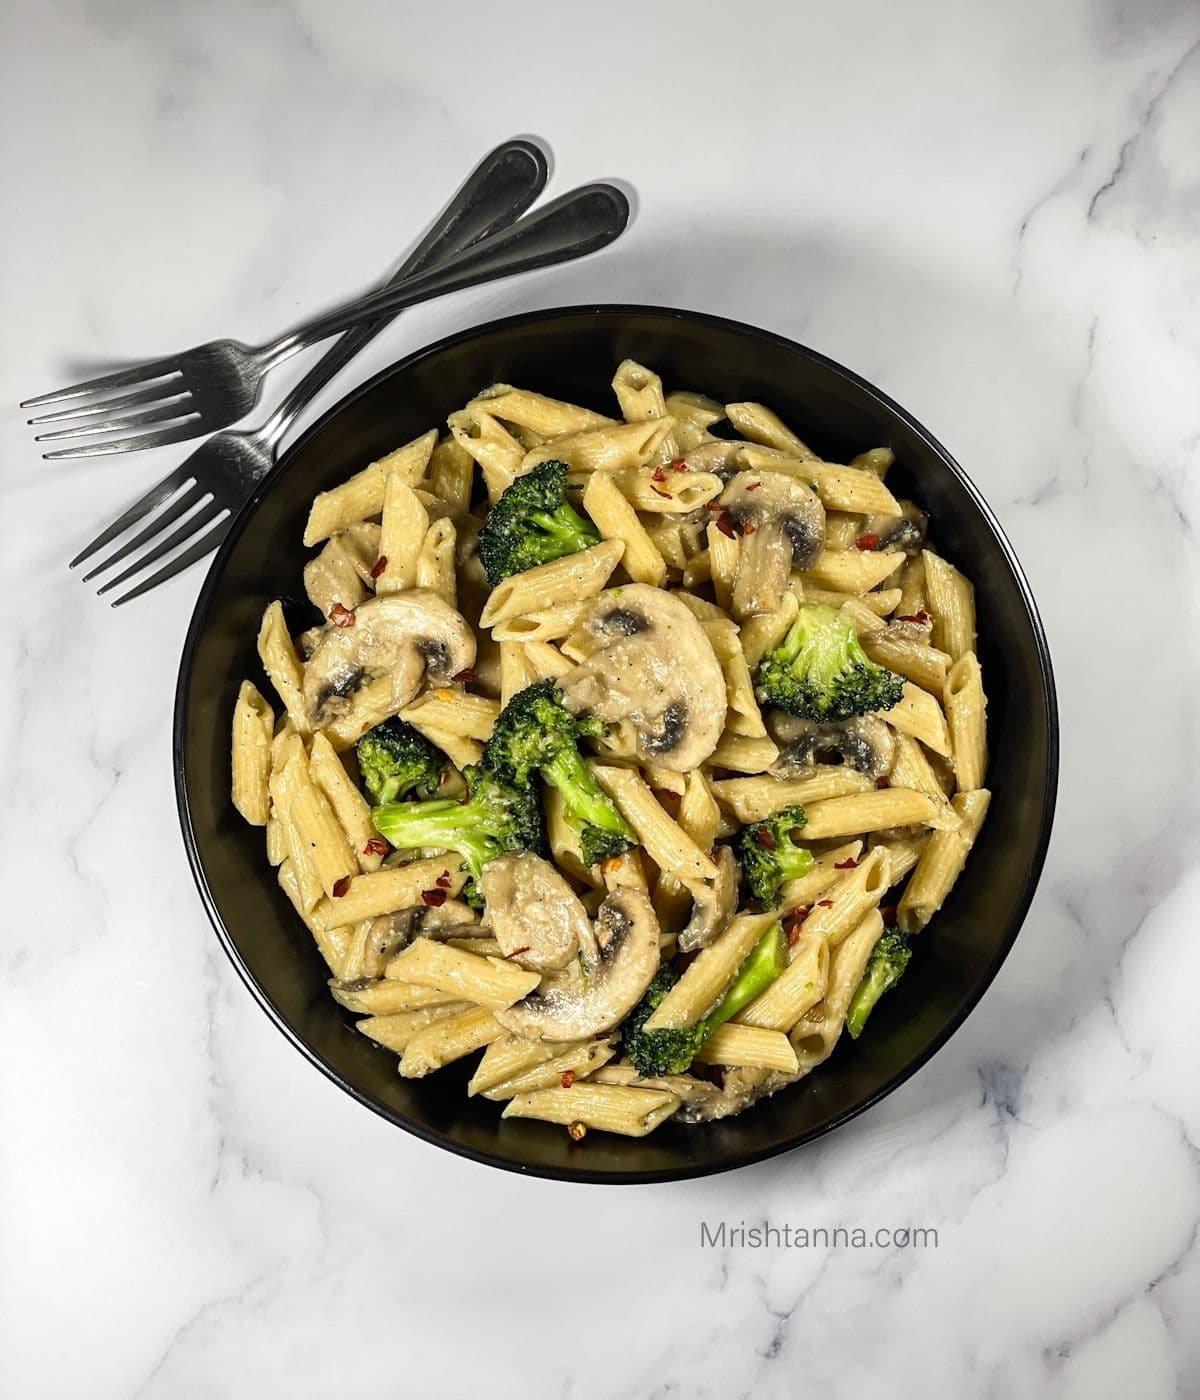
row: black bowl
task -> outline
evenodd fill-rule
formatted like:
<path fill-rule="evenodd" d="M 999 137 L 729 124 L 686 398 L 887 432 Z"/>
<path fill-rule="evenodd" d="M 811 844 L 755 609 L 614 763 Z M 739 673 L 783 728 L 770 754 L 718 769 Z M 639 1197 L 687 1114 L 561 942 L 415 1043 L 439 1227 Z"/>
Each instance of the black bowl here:
<path fill-rule="evenodd" d="M 1039 618 L 1021 569 L 991 512 L 956 462 L 918 423 L 871 385 L 822 356 L 772 334 L 721 318 L 667 309 L 603 306 L 534 312 L 455 335 L 402 361 L 355 391 L 302 437 L 240 514 L 202 589 L 184 648 L 175 711 L 174 751 L 178 802 L 187 850 L 199 889 L 222 944 L 252 993 L 293 1044 L 346 1091 L 396 1124 L 439 1146 L 498 1167 L 556 1178 L 595 1182 L 647 1182 L 698 1176 L 753 1162 L 812 1140 L 873 1104 L 915 1072 L 951 1036 L 991 982 L 1018 933 L 1042 866 L 1051 827 L 1057 780 L 1057 716 L 1050 662 Z M 576 1146 L 558 1126 L 500 1118 L 497 1104 L 465 1096 L 466 1071 L 457 1065 L 424 1080 L 401 1080 L 394 1056 L 361 1037 L 327 991 L 327 970 L 266 865 L 261 831 L 246 827 L 230 805 L 228 775 L 230 719 L 241 679 L 262 679 L 254 641 L 264 605 L 275 596 L 301 597 L 302 527 L 313 496 L 444 418 L 486 384 L 504 380 L 610 411 L 612 370 L 626 356 L 652 365 L 669 385 L 700 390 L 722 401 L 761 400 L 772 406 L 828 459 L 840 460 L 870 445 L 889 444 L 897 454 L 892 483 L 929 510 L 936 546 L 975 581 L 982 664 L 990 697 L 991 811 L 966 873 L 927 932 L 906 977 L 879 1006 L 863 1041 L 844 1041 L 821 1070 L 731 1121 L 693 1127 L 669 1123 L 641 1141 L 594 1134 Z"/>

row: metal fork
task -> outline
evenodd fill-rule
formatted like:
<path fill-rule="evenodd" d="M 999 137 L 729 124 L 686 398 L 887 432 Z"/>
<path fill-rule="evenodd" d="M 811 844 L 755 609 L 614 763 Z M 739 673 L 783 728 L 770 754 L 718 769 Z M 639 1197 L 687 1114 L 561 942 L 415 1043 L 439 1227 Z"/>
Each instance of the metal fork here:
<path fill-rule="evenodd" d="M 344 334 L 314 365 L 259 428 L 245 431 L 226 430 L 205 441 L 183 462 L 117 518 L 70 561 L 73 569 L 162 506 L 146 526 L 83 576 L 86 581 L 106 571 L 145 545 L 145 552 L 97 591 L 104 594 L 163 558 L 182 543 L 193 540 L 188 548 L 114 602 L 115 607 L 161 584 L 218 546 L 235 514 L 274 463 L 279 442 L 302 409 L 394 317 L 388 316 Z M 526 141 L 509 141 L 489 153 L 472 172 L 388 285 L 404 280 L 517 220 L 544 189 L 548 173 L 544 152 Z"/>
<path fill-rule="evenodd" d="M 27 401 L 22 408 L 88 397 L 88 402 L 29 421 L 39 424 L 87 414 L 90 422 L 39 436 L 39 442 L 139 428 L 133 435 L 45 453 L 50 459 L 106 454 L 159 446 L 192 438 L 232 424 L 255 405 L 262 379 L 272 368 L 299 350 L 338 332 L 429 299 L 486 282 L 577 258 L 613 242 L 629 221 L 629 204 L 624 194 L 611 184 L 584 185 L 440 263 L 437 267 L 309 321 L 295 331 L 263 347 L 251 348 L 231 340 L 216 340 L 173 357 L 153 361 Z M 88 396 L 116 389 L 131 391 L 96 403 Z"/>

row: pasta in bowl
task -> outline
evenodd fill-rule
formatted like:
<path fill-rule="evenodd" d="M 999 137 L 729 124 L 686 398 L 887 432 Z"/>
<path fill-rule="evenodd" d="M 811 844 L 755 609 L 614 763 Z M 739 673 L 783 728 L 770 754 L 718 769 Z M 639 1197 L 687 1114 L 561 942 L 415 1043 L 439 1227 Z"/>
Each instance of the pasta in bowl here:
<path fill-rule="evenodd" d="M 670 1121 L 698 1125 L 734 1116 L 820 1070 L 843 1034 L 857 1041 L 878 1002 L 923 955 L 924 932 L 968 863 L 989 806 L 986 707 L 971 580 L 938 552 L 923 505 L 891 490 L 892 448 L 865 443 L 846 462 L 827 461 L 762 401 L 717 402 L 626 358 L 613 374 L 611 413 L 526 388 L 494 383 L 435 426 L 314 497 L 304 530 L 304 589 L 323 620 L 294 634 L 278 599 L 265 609 L 257 649 L 274 698 L 245 680 L 233 711 L 232 794 L 239 813 L 265 831 L 266 859 L 329 968 L 331 994 L 408 1080 L 473 1057 L 466 1093 L 501 1104 L 502 1116 L 560 1123 L 576 1143 L 592 1130 L 640 1138 Z"/>

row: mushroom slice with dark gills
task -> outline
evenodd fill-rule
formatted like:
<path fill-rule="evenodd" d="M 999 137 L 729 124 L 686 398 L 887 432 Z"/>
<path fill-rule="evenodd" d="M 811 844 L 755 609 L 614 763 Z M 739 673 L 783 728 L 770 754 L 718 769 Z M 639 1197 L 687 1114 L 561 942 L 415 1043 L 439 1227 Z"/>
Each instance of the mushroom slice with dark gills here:
<path fill-rule="evenodd" d="M 732 848 L 722 845 L 716 857 L 718 876 L 711 884 L 697 885 L 692 912 L 688 923 L 678 937 L 678 947 L 680 952 L 691 952 L 701 950 L 713 942 L 736 912 L 738 895 L 738 871 Z"/>
<path fill-rule="evenodd" d="M 561 971 L 582 948 L 591 946 L 593 941 L 586 910 L 570 885 L 551 863 L 534 854 L 514 851 L 485 864 L 481 877 L 487 921 L 504 957 L 517 959 L 524 966 L 540 972 Z"/>
<path fill-rule="evenodd" d="M 724 676 L 715 651 L 699 621 L 681 601 L 666 591 L 646 584 L 631 584 L 604 593 L 593 601 L 580 624 L 594 646 L 583 661 L 559 680 L 566 706 L 576 714 L 590 714 L 610 723 L 627 721 L 635 734 L 637 760 L 682 773 L 696 768 L 713 753 L 724 727 L 727 707 Z"/>
<path fill-rule="evenodd" d="M 812 487 L 798 478 L 772 471 L 741 471 L 732 476 L 718 500 L 742 535 L 731 609 L 738 620 L 760 613 L 773 613 L 778 609 L 792 569 L 811 569 L 822 551 L 825 534 L 825 509 Z"/>
<path fill-rule="evenodd" d="M 307 716 L 314 728 L 324 728 L 348 712 L 360 690 L 386 678 L 390 683 L 387 714 L 394 714 L 415 698 L 426 670 L 433 678 L 447 680 L 473 665 L 476 653 L 475 636 L 462 616 L 436 594 L 421 589 L 375 596 L 353 610 L 335 611 L 334 620 L 323 631 L 304 667 L 303 692 Z"/>
<path fill-rule="evenodd" d="M 647 894 L 624 887 L 611 893 L 598 910 L 593 936 L 585 942 L 575 977 L 562 977 L 506 1009 L 493 1012 L 507 1031 L 527 1039 L 556 1042 L 581 1040 L 615 1028 L 640 1001 L 660 963 L 659 924 Z"/>
<path fill-rule="evenodd" d="M 924 545 L 928 521 L 928 516 L 911 501 L 901 500 L 901 515 L 870 515 L 865 517 L 859 538 L 875 541 L 870 547 L 879 551 L 898 550 L 911 557 L 920 551 Z"/>
<path fill-rule="evenodd" d="M 818 762 L 838 761 L 872 778 L 884 777 L 891 769 L 895 751 L 894 737 L 888 725 L 877 716 L 866 715 L 838 723 L 817 723 L 776 710 L 768 715 L 768 729 L 780 748 L 780 756 L 770 769 L 771 775 L 782 778 L 793 778 L 809 774 Z"/>

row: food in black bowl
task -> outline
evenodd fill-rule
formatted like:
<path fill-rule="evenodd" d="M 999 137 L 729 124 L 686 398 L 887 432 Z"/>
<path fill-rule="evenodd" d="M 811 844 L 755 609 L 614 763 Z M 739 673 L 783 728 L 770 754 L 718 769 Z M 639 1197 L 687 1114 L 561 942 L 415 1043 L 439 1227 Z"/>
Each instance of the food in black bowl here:
<path fill-rule="evenodd" d="M 1027 910 L 1050 832 L 1057 764 L 1053 685 L 1041 627 L 1018 566 L 985 505 L 944 450 L 878 391 L 813 352 L 737 323 L 677 311 L 616 307 L 536 312 L 451 338 L 389 369 L 333 410 L 290 451 L 236 523 L 203 590 L 185 648 L 176 715 L 177 781 L 186 842 L 204 899 L 233 963 L 285 1033 L 344 1088 L 395 1122 L 442 1146 L 509 1169 L 591 1181 L 653 1181 L 722 1170 L 801 1144 L 861 1110 L 912 1073 L 954 1030 L 992 979 Z M 243 677 L 269 698 L 271 717 L 244 691 L 240 805 L 254 821 L 275 814 L 267 838 L 285 889 L 229 797 L 230 733 Z M 443 756 L 437 773 L 403 781 L 388 765 L 398 712 Z M 532 684 L 521 703 L 560 747 L 532 746 L 513 705 L 488 739 L 500 705 Z M 457 434 L 430 465 L 421 436 L 450 417 Z M 501 393 L 461 410 L 491 385 L 514 385 L 574 407 Z M 548 833 L 520 802 L 552 790 Z M 268 686 L 255 642 L 267 611 L 262 650 L 281 696 Z M 390 463 L 339 492 L 333 489 L 382 459 Z"/>

